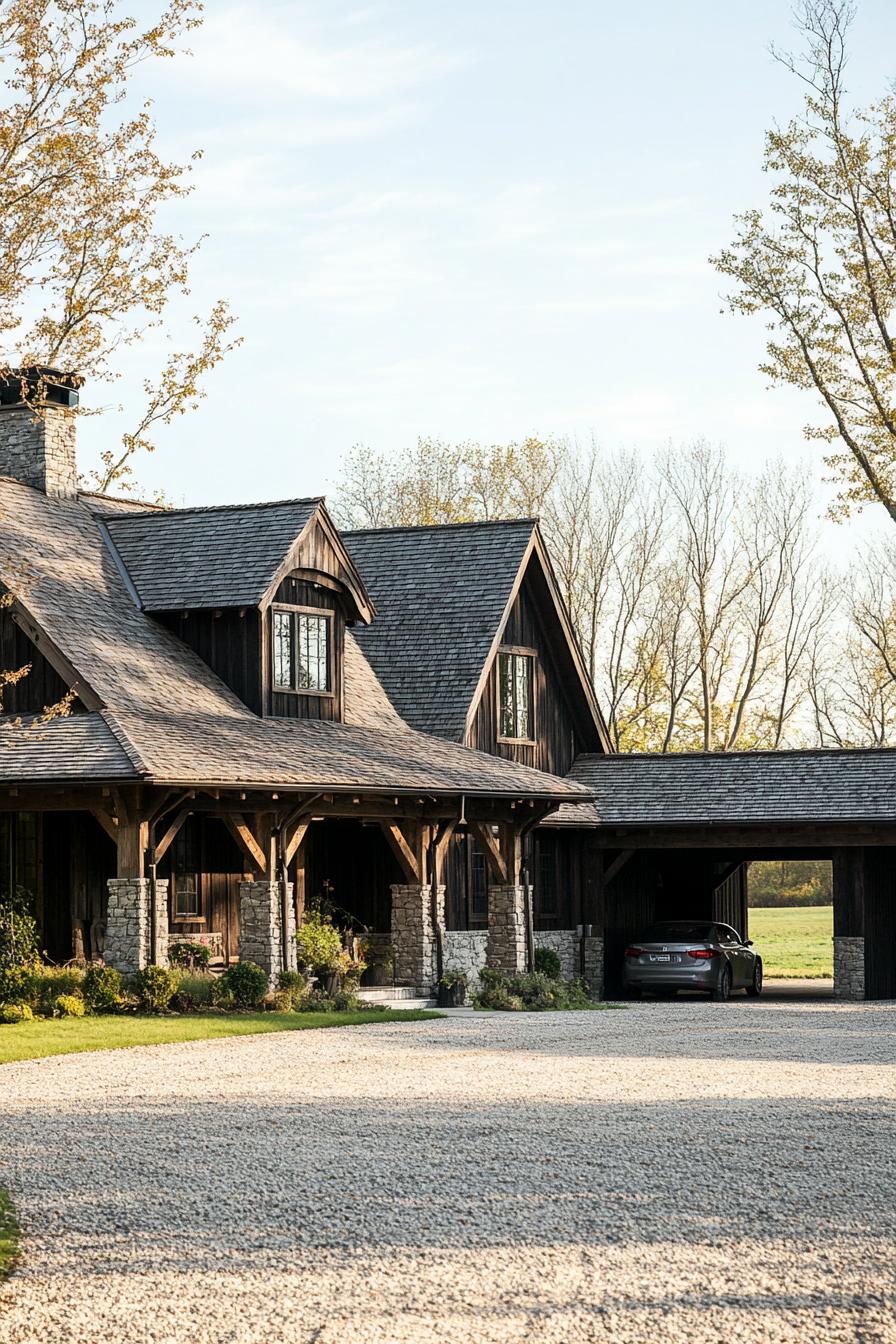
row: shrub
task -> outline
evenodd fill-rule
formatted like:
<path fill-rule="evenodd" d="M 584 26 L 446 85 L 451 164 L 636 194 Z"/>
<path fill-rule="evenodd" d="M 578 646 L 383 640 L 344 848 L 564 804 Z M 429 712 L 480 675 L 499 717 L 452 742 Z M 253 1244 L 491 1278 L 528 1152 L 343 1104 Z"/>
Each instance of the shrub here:
<path fill-rule="evenodd" d="M 169 949 L 169 961 L 173 967 L 184 968 L 191 970 L 203 970 L 208 967 L 211 956 L 211 948 L 205 944 L 192 942 L 173 943 Z"/>
<path fill-rule="evenodd" d="M 240 962 L 229 968 L 221 978 L 222 983 L 238 1007 L 248 1009 L 257 1008 L 268 990 L 268 977 L 262 968 L 251 962 Z"/>
<path fill-rule="evenodd" d="M 559 980 L 561 976 L 561 964 L 559 956 L 553 948 L 547 947 L 537 947 L 534 954 L 534 970 L 552 980 Z"/>
<path fill-rule="evenodd" d="M 0 1004 L 16 1005 L 26 1003 L 33 998 L 36 969 L 31 966 L 24 965 L 5 968 L 0 967 Z"/>
<path fill-rule="evenodd" d="M 439 983 L 446 989 L 453 989 L 461 987 L 466 989 L 468 982 L 468 978 L 466 972 L 458 968 L 452 968 L 450 967 L 445 969 Z"/>
<path fill-rule="evenodd" d="M 340 933 L 333 925 L 331 920 L 317 911 L 309 911 L 295 935 L 299 963 L 308 966 L 318 975 L 331 973 L 338 970 L 342 945 Z"/>
<path fill-rule="evenodd" d="M 101 965 L 90 965 L 83 976 L 82 992 L 89 1011 L 97 1013 L 114 1012 L 121 1006 L 123 997 L 123 980 L 121 974 L 113 968 Z"/>
<path fill-rule="evenodd" d="M 283 1013 L 292 1011 L 294 1006 L 294 1000 L 292 991 L 285 989 L 278 989 L 273 993 L 271 1007 L 273 1011 Z"/>
<path fill-rule="evenodd" d="M 305 976 L 299 971 L 282 971 L 278 974 L 277 981 L 278 992 L 287 994 L 289 998 L 289 1007 L 296 1007 L 307 991 L 307 982 Z"/>
<path fill-rule="evenodd" d="M 149 1012 L 163 1012 L 168 1006 L 177 988 L 177 979 L 175 973 L 168 969 L 155 965 L 149 965 L 136 973 L 132 980 L 140 1008 Z"/>
<path fill-rule="evenodd" d="M 83 1018 L 86 1010 L 84 1000 L 79 996 L 71 994 L 58 996 L 53 1003 L 53 1016 L 59 1018 Z"/>
<path fill-rule="evenodd" d="M 24 1003 L 10 1003 L 0 1007 L 0 1024 L 15 1024 L 32 1020 L 34 1015 L 30 1006 Z"/>
<path fill-rule="evenodd" d="M 213 1005 L 216 982 L 215 977 L 205 972 L 179 969 L 172 972 L 176 981 L 176 988 L 170 1004 L 177 1012 L 192 1012 L 201 1011 Z"/>
<path fill-rule="evenodd" d="M 564 1010 L 588 1007 L 591 1003 L 582 982 L 553 979 L 539 972 L 511 975 L 489 968 L 484 968 L 480 973 L 480 991 L 473 997 L 474 1007 L 505 1011 L 539 1011 Z"/>

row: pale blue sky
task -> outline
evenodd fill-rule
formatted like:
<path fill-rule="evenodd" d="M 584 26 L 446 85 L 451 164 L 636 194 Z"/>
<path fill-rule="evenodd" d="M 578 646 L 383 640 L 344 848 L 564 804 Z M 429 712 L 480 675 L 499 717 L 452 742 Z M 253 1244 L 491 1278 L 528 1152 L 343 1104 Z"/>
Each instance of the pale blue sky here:
<path fill-rule="evenodd" d="M 705 259 L 730 238 L 732 212 L 760 202 L 766 185 L 760 165 L 764 129 L 796 108 L 798 89 L 768 53 L 768 42 L 793 45 L 789 5 L 781 0 L 647 0 L 629 6 L 582 0 L 407 0 L 371 5 L 210 1 L 206 26 L 193 39 L 195 55 L 152 73 L 162 144 L 176 154 L 203 146 L 194 196 L 178 213 L 182 229 L 210 233 L 195 271 L 193 308 L 228 296 L 246 343 L 214 376 L 201 411 L 160 434 L 158 454 L 138 465 L 142 482 L 188 504 L 326 492 L 341 454 L 355 442 L 399 451 L 421 435 L 499 442 L 536 432 L 646 448 L 700 436 L 725 443 L 744 467 L 777 452 L 796 464 L 807 455 L 800 428 L 816 411 L 804 394 L 767 390 L 756 366 L 763 346 L 763 324 L 721 314 L 720 280 Z M 861 0 L 849 82 L 857 97 L 870 101 L 896 73 L 896 9 L 891 0 Z M 83 463 L 122 427 L 111 417 L 82 425 Z M 119 395 L 132 402 L 139 378 L 164 352 L 145 349 L 131 360 Z"/>

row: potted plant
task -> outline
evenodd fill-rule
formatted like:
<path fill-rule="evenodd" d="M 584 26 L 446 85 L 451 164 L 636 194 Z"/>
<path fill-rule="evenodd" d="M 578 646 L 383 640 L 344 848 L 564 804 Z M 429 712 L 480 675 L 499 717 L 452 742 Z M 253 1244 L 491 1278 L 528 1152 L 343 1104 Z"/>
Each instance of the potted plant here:
<path fill-rule="evenodd" d="M 295 935 L 299 968 L 316 976 L 320 987 L 325 994 L 331 995 L 335 987 L 343 948 L 340 934 L 329 918 L 316 911 L 309 911 Z"/>
<path fill-rule="evenodd" d="M 367 967 L 365 978 L 365 984 L 372 987 L 389 986 L 393 984 L 394 951 L 392 946 L 389 942 L 370 941 L 365 944 L 362 955 Z"/>
<path fill-rule="evenodd" d="M 448 968 L 444 972 L 438 986 L 438 1006 L 448 1008 L 464 1006 L 468 981 L 466 973 L 458 968 Z"/>

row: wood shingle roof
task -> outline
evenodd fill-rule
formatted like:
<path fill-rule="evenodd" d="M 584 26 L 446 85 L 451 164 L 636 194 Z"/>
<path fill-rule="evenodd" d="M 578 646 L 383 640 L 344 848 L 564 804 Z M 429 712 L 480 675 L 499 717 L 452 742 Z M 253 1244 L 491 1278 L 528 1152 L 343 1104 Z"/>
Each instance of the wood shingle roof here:
<path fill-rule="evenodd" d="M 65 771 L 74 750 L 84 779 L 127 769 L 120 753 L 129 761 L 133 776 L 158 782 L 239 784 L 403 791 L 457 792 L 556 799 L 583 794 L 581 786 L 414 732 L 393 707 L 360 648 L 349 637 L 346 650 L 346 724 L 258 718 L 191 649 L 136 604 L 96 516 L 103 504 L 94 498 L 52 498 L 10 479 L 0 479 L 0 546 L 6 554 L 27 558 L 29 574 L 18 598 L 23 608 L 87 685 L 99 710 L 68 721 L 91 726 L 55 727 L 46 741 L 56 743 L 54 762 L 47 757 L 42 768 Z M 0 759 L 0 779 L 24 778 L 26 746 Z M 146 518 L 145 513 L 122 514 L 105 518 L 105 526 Z M 238 515 L 240 511 L 187 511 L 203 518 Z M 288 527 L 300 517 L 298 505 Z M 166 516 L 154 513 L 153 526 Z"/>
<path fill-rule="evenodd" d="M 594 793 L 594 802 L 562 807 L 549 818 L 552 824 L 619 826 L 700 826 L 777 823 L 892 822 L 896 817 L 896 749 L 818 750 L 650 755 L 581 755 L 569 775 Z"/>
<path fill-rule="evenodd" d="M 342 537 L 377 606 L 377 620 L 355 634 L 398 713 L 414 728 L 459 742 L 464 736 L 467 714 L 535 528 L 534 519 L 482 523 L 382 529 L 342 532 Z"/>

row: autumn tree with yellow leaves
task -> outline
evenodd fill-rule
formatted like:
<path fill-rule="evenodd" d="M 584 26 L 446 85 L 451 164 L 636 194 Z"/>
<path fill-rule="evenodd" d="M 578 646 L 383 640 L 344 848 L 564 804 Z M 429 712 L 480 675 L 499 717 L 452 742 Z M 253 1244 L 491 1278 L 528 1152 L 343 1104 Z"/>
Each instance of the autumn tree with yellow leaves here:
<path fill-rule="evenodd" d="M 170 300 L 189 293 L 189 267 L 200 241 L 185 242 L 160 227 L 160 211 L 189 192 L 192 162 L 174 163 L 159 152 L 150 102 L 133 106 L 133 75 L 148 63 L 173 58 L 202 19 L 198 0 L 172 0 L 148 26 L 125 12 L 117 0 L 0 0 L 0 373 L 16 367 L 47 365 L 101 383 L 115 380 L 120 351 L 164 332 Z M 133 481 L 133 457 L 140 450 L 153 451 L 155 429 L 196 406 L 203 394 L 202 379 L 233 346 L 231 316 L 223 299 L 196 319 L 197 338 L 193 349 L 175 351 L 144 385 L 145 402 L 119 446 L 108 449 L 90 483 L 99 490 L 128 489 Z"/>

